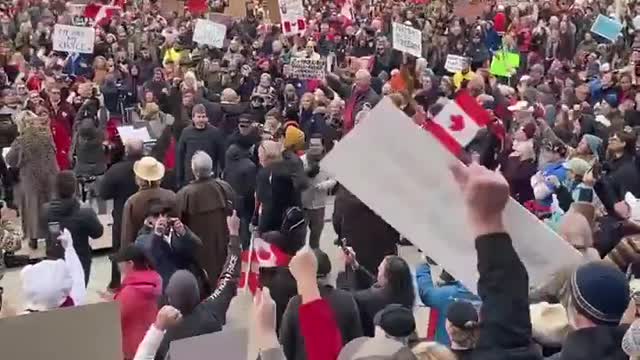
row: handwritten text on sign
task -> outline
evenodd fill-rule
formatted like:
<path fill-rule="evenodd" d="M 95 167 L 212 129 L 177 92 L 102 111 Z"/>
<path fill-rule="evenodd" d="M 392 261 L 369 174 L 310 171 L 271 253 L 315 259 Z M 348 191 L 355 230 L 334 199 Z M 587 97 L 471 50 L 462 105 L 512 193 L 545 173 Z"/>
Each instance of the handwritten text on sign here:
<path fill-rule="evenodd" d="M 52 38 L 53 42 L 53 50 L 74 53 L 93 53 L 94 47 L 95 33 L 93 27 L 85 27 L 56 24 Z"/>
<path fill-rule="evenodd" d="M 301 80 L 320 79 L 324 79 L 325 75 L 326 63 L 325 59 L 316 60 L 300 58 L 293 58 L 290 64 L 291 72 L 290 76 L 297 79 Z"/>
<path fill-rule="evenodd" d="M 417 57 L 422 57 L 422 35 L 420 30 L 413 28 L 409 26 L 394 22 L 392 30 L 393 38 L 393 48 L 402 52 L 406 52 Z"/>
<path fill-rule="evenodd" d="M 197 43 L 212 46 L 218 48 L 222 48 L 224 44 L 224 40 L 226 35 L 227 28 L 225 25 L 216 23 L 208 20 L 202 19 L 197 19 L 193 35 L 193 41 Z"/>

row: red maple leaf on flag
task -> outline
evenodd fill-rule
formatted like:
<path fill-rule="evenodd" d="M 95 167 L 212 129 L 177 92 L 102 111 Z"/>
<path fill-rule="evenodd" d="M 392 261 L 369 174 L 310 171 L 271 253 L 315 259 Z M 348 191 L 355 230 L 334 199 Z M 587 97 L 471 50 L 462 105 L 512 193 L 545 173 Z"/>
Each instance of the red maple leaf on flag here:
<path fill-rule="evenodd" d="M 460 131 L 464 129 L 465 127 L 464 121 L 464 117 L 461 115 L 451 115 L 450 118 L 450 124 L 449 129 L 452 131 Z"/>

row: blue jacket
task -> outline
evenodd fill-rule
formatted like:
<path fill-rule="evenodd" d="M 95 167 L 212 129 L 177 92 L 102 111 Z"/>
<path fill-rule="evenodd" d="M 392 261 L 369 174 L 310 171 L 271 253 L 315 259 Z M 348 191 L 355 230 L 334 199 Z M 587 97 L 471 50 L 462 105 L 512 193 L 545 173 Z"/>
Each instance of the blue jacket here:
<path fill-rule="evenodd" d="M 450 346 L 450 340 L 446 331 L 445 325 L 446 321 L 446 312 L 449 304 L 457 300 L 467 300 L 471 302 L 480 302 L 479 298 L 469 291 L 458 281 L 441 286 L 434 286 L 432 278 L 431 269 L 428 264 L 422 264 L 417 267 L 416 272 L 416 278 L 419 295 L 423 304 L 438 311 L 438 317 L 435 337 L 435 341 L 446 346 Z"/>
<path fill-rule="evenodd" d="M 550 163 L 544 166 L 542 173 L 543 177 L 546 178 L 550 176 L 555 176 L 559 180 L 561 184 L 565 182 L 567 177 L 567 170 L 564 166 L 565 160 L 560 161 L 555 163 Z M 550 206 L 553 200 L 552 196 L 550 194 L 548 197 L 539 201 L 542 204 L 546 206 Z M 546 182 L 547 187 L 549 187 L 555 193 L 555 185 L 549 182 Z"/>

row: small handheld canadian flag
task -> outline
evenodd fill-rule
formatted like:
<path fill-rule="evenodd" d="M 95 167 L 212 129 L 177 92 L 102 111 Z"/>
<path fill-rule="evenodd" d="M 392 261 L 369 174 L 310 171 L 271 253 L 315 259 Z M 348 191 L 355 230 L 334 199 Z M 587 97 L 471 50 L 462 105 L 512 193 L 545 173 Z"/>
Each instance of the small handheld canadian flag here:
<path fill-rule="evenodd" d="M 489 114 L 466 90 L 462 90 L 455 96 L 454 100 L 447 102 L 439 113 L 432 119 L 425 122 L 423 127 L 430 132 L 451 152 L 456 156 L 460 154 L 463 148 L 471 142 L 479 130 L 489 124 L 491 120 Z"/>

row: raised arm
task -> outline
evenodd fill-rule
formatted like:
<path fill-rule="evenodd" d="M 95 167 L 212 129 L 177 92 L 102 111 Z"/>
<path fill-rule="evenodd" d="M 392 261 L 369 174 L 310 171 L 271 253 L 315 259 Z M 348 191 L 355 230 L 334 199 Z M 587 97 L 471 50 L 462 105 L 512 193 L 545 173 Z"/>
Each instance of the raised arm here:
<path fill-rule="evenodd" d="M 500 174 L 474 163 L 467 167 L 458 162 L 451 169 L 465 199 L 469 223 L 476 239 L 475 246 L 477 251 L 479 272 L 478 291 L 483 303 L 480 316 L 482 320 L 479 340 L 475 352 L 490 354 L 504 354 L 506 358 L 514 358 L 515 354 L 528 355 L 529 360 L 539 358 L 531 346 L 531 328 L 528 299 L 528 275 L 513 246 L 510 237 L 505 231 L 502 218 L 504 209 L 509 198 L 509 187 L 505 178 Z"/>

